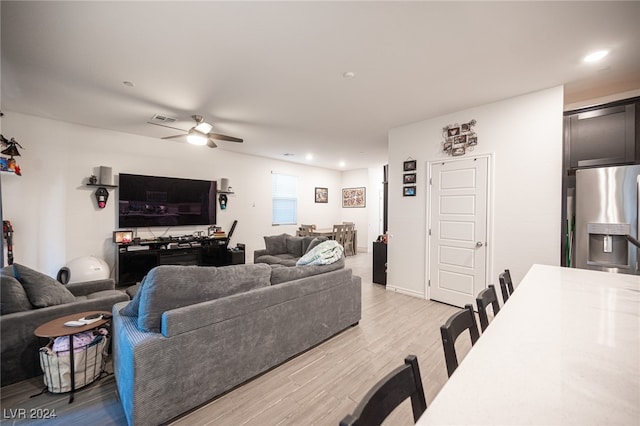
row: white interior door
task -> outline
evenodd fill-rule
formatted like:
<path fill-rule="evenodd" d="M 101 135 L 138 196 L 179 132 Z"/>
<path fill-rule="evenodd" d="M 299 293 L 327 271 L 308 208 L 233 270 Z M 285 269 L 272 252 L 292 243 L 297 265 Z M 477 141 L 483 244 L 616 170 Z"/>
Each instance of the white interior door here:
<path fill-rule="evenodd" d="M 488 156 L 435 163 L 431 166 L 430 186 L 430 219 L 429 282 L 431 299 L 462 307 L 469 302 L 475 306 L 475 296 L 486 287 L 487 251 L 487 232 Z"/>

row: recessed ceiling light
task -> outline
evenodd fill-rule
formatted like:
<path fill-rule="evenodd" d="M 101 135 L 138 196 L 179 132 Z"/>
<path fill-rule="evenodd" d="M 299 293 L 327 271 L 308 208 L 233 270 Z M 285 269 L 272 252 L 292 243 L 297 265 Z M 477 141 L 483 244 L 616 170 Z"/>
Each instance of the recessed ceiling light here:
<path fill-rule="evenodd" d="M 311 153 L 307 153 L 309 154 L 306 154 L 305 158 L 307 159 L 305 160 L 311 161 L 313 159 L 313 155 Z"/>
<path fill-rule="evenodd" d="M 609 52 L 606 50 L 602 50 L 594 52 L 593 52 L 588 55 L 584 57 L 583 61 L 589 63 L 597 62 L 607 56 Z"/>
<path fill-rule="evenodd" d="M 339 167 L 345 167 L 346 163 L 344 161 L 340 161 L 339 163 Z"/>
<path fill-rule="evenodd" d="M 349 71 L 343 73 L 343 77 L 346 79 L 353 79 L 355 76 L 355 72 Z"/>
<path fill-rule="evenodd" d="M 133 87 L 135 86 L 133 82 L 129 81 L 124 81 L 123 83 L 124 85 L 129 87 Z"/>

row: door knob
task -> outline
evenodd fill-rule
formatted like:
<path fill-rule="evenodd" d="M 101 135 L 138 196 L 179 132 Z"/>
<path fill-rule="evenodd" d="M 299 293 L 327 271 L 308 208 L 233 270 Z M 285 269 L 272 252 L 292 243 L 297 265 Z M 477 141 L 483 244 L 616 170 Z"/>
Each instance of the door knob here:
<path fill-rule="evenodd" d="M 483 243 L 481 242 L 476 242 L 476 247 L 478 248 L 483 246 Z"/>

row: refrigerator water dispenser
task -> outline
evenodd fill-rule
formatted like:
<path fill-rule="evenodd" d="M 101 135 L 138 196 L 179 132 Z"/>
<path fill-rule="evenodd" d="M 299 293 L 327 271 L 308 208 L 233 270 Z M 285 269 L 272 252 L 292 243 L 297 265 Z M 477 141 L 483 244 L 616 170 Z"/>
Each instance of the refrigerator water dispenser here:
<path fill-rule="evenodd" d="M 587 224 L 588 240 L 588 255 L 587 264 L 615 268 L 629 268 L 629 250 L 628 241 L 626 237 L 630 232 L 630 224 L 594 223 Z"/>

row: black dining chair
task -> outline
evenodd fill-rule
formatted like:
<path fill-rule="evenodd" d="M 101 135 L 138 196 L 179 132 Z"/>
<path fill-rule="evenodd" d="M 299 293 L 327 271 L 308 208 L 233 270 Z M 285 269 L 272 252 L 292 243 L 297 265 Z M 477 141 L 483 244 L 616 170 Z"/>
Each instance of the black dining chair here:
<path fill-rule="evenodd" d="M 448 375 L 450 377 L 458 366 L 458 361 L 455 346 L 455 341 L 465 330 L 469 330 L 472 346 L 478 341 L 479 335 L 473 307 L 471 304 L 467 304 L 464 309 L 454 314 L 440 327 Z"/>
<path fill-rule="evenodd" d="M 497 296 L 497 293 L 494 285 L 489 285 L 486 289 L 482 290 L 478 295 L 476 299 L 477 306 L 480 323 L 481 331 L 484 333 L 489 324 L 487 312 L 487 308 L 491 305 L 492 307 L 494 318 L 500 310 L 500 307 Z"/>
<path fill-rule="evenodd" d="M 512 282 L 509 269 L 505 269 L 504 273 L 499 274 L 499 280 L 502 294 L 503 298 L 503 303 L 505 303 L 513 293 L 514 291 L 513 283 Z"/>
<path fill-rule="evenodd" d="M 343 426 L 379 426 L 406 398 L 411 398 L 414 422 L 418 421 L 419 417 L 423 414 L 427 407 L 425 396 L 420 374 L 417 357 L 413 355 L 409 355 L 405 358 L 404 365 L 395 369 L 377 383 L 370 389 L 356 408 L 353 414 L 347 415 L 338 425 Z"/>

